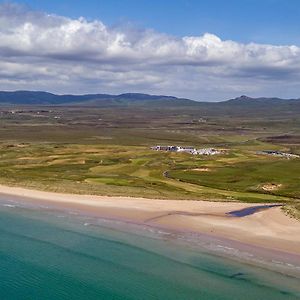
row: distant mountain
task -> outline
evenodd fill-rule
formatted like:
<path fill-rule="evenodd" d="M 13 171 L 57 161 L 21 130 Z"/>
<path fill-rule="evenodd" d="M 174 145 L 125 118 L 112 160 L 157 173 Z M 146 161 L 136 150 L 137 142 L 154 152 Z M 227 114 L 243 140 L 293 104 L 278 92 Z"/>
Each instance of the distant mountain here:
<path fill-rule="evenodd" d="M 72 95 L 58 95 L 41 91 L 13 91 L 15 92 L 0 91 L 0 105 L 79 105 L 102 106 L 126 106 L 134 104 L 137 105 L 169 105 L 169 104 L 186 106 L 191 105 L 197 105 L 197 102 L 187 99 L 161 95 L 152 95 L 137 93 L 127 93 L 118 95 L 100 94 Z"/>
<path fill-rule="evenodd" d="M 127 93 L 118 95 L 100 94 L 72 95 L 58 95 L 41 91 L 16 91 L 14 92 L 0 91 L 0 105 L 4 106 L 15 105 L 21 106 L 28 105 L 36 105 L 83 106 L 108 107 L 135 107 L 159 109 L 160 108 L 181 109 L 199 111 L 204 115 L 211 116 L 242 116 L 240 117 L 271 115 L 279 118 L 282 114 L 296 116 L 300 115 L 300 99 L 291 99 L 269 98 L 262 97 L 260 98 L 252 98 L 244 95 L 237 98 L 219 102 L 199 102 L 188 99 L 161 95 L 153 95 L 138 93 Z"/>
<path fill-rule="evenodd" d="M 261 105 L 280 104 L 285 104 L 283 105 L 294 103 L 299 103 L 299 101 L 300 99 L 283 99 L 275 97 L 269 98 L 266 97 L 252 98 L 245 95 L 242 95 L 242 96 L 232 99 L 225 101 L 228 103 L 226 104 L 243 105 L 248 105 L 246 106 L 253 105 Z"/>
<path fill-rule="evenodd" d="M 241 117 L 254 116 L 258 116 L 271 115 L 275 117 L 279 117 L 285 115 L 300 116 L 300 99 L 293 99 L 269 98 L 264 97 L 256 98 L 252 98 L 244 95 L 237 98 L 218 103 L 218 108 L 224 113 L 228 115 L 240 115 Z"/>

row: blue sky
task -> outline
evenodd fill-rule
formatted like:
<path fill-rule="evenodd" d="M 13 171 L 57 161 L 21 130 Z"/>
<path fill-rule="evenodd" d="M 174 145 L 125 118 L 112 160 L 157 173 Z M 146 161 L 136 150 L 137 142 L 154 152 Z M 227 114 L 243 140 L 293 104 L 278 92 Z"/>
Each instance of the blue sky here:
<path fill-rule="evenodd" d="M 263 96 L 289 98 L 300 98 L 300 0 L 211 0 L 207 1 L 195 0 L 75 0 L 17 0 L 15 1 L 0 1 L 0 90 L 43 90 L 62 94 L 105 93 L 117 94 L 127 92 L 136 92 L 171 95 L 206 101 L 214 101 L 228 99 L 244 94 L 254 97 Z"/>
<path fill-rule="evenodd" d="M 294 0 L 87 0 L 27 0 L 14 2 L 26 4 L 33 8 L 74 18 L 83 16 L 89 19 L 99 19 L 111 26 L 123 23 L 130 22 L 137 26 L 144 28 L 152 28 L 158 31 L 178 36 L 193 35 L 200 35 L 206 32 L 211 32 L 224 39 L 231 39 L 243 42 L 250 42 L 278 44 L 300 44 L 300 0 Z"/>

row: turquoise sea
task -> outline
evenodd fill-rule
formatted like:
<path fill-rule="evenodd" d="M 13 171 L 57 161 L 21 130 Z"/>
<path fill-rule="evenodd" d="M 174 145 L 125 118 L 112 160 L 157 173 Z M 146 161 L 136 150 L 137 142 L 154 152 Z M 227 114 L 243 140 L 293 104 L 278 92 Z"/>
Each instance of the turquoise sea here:
<path fill-rule="evenodd" d="M 213 251 L 189 246 L 181 241 L 177 241 L 170 233 L 149 228 L 140 229 L 136 226 L 131 226 L 122 223 L 81 216 L 73 212 L 33 207 L 21 207 L 10 202 L 1 202 L 0 209 L 0 299 L 39 299 L 43 300 L 72 299 L 86 300 L 91 299 L 159 299 L 168 300 L 201 299 L 205 300 L 220 299 L 228 300 L 241 299 L 245 300 L 252 299 L 300 299 L 300 280 L 294 276 L 287 276 L 282 273 L 264 269 L 215 255 Z"/>

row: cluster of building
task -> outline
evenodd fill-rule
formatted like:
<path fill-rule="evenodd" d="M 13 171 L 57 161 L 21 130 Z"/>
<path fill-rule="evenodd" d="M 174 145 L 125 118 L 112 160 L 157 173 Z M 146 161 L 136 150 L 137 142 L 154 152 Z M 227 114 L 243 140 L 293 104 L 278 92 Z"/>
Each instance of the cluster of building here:
<path fill-rule="evenodd" d="M 197 149 L 193 147 L 172 146 L 162 146 L 159 145 L 151 147 L 152 150 L 160 151 L 179 152 L 187 153 L 195 155 L 215 155 L 224 153 L 224 151 L 215 149 L 213 148 L 209 148 Z"/>
<path fill-rule="evenodd" d="M 295 154 L 282 152 L 281 151 L 273 150 L 266 150 L 257 152 L 259 154 L 269 155 L 281 157 L 288 158 L 299 158 L 300 156 Z"/>

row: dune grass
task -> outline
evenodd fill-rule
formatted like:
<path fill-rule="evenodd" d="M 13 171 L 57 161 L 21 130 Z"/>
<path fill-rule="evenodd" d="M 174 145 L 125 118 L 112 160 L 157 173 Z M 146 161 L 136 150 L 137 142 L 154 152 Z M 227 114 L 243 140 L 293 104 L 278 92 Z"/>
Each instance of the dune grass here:
<path fill-rule="evenodd" d="M 34 143 L 23 145 L 1 145 L 0 150 L 0 182 L 6 184 L 64 192 L 89 193 L 103 195 L 122 195 L 155 198 L 194 199 L 208 199 L 213 200 L 259 202 L 285 202 L 299 197 L 300 189 L 298 184 L 300 160 L 292 160 L 273 158 L 258 155 L 254 152 L 231 149 L 225 155 L 210 157 L 185 154 L 153 151 L 144 146 L 96 145 Z M 266 191 L 261 187 L 265 184 L 277 184 L 281 187 L 272 191 Z"/>

